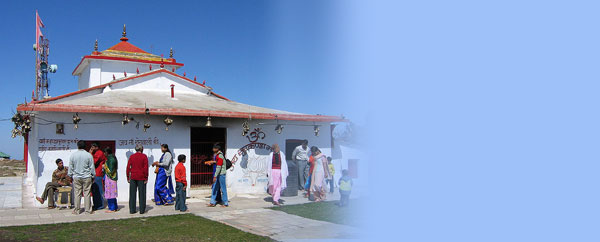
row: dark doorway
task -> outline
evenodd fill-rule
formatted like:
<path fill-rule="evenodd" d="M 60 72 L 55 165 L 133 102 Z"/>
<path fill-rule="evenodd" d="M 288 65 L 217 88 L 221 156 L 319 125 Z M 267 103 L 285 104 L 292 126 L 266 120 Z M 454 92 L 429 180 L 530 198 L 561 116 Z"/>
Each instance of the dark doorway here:
<path fill-rule="evenodd" d="M 282 196 L 297 196 L 299 187 L 298 174 L 298 164 L 294 161 L 292 161 L 292 156 L 293 152 L 296 147 L 301 145 L 304 140 L 298 139 L 287 139 L 285 145 L 284 149 L 288 167 L 287 187 L 283 192 Z"/>
<path fill-rule="evenodd" d="M 302 145 L 302 142 L 305 140 L 297 139 L 288 139 L 286 140 L 285 151 L 285 155 L 287 160 L 292 160 L 292 156 L 294 149 L 298 146 Z"/>
<path fill-rule="evenodd" d="M 213 167 L 204 164 L 204 162 L 213 159 L 213 153 L 212 148 L 215 143 L 220 144 L 225 155 L 226 147 L 226 128 L 197 128 L 191 127 L 191 173 L 190 171 L 191 178 L 191 186 L 194 187 L 210 185 L 212 181 L 213 173 Z"/>
<path fill-rule="evenodd" d="M 99 145 L 99 149 L 103 151 L 107 147 L 111 148 L 114 153 L 115 151 L 115 146 L 116 142 L 113 140 L 114 141 L 108 140 L 85 140 L 86 147 L 85 150 L 88 151 L 90 150 L 91 146 L 93 143 L 97 143 Z"/>

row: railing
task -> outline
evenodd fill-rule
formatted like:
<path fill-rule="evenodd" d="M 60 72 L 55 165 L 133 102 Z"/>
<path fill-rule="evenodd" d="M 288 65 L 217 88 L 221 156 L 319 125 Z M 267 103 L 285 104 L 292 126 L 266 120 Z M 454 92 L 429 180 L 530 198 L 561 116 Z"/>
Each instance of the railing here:
<path fill-rule="evenodd" d="M 210 160 L 206 155 L 191 155 L 191 173 L 190 171 L 191 178 L 191 186 L 200 185 L 208 185 L 212 183 L 212 178 L 213 170 L 212 166 L 203 164 L 205 161 Z"/>

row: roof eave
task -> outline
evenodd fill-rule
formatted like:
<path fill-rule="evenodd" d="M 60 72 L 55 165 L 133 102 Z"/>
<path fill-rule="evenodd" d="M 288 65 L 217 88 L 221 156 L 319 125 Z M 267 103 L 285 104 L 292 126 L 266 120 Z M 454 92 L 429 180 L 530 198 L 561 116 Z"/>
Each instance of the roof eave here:
<path fill-rule="evenodd" d="M 151 115 L 188 116 L 205 116 L 231 118 L 250 118 L 254 119 L 275 120 L 303 121 L 310 122 L 346 122 L 350 121 L 342 117 L 322 115 L 294 114 L 262 113 L 239 112 L 212 110 L 175 109 L 149 108 Z M 64 112 L 95 113 L 106 113 L 121 114 L 144 115 L 146 112 L 145 108 L 121 107 L 94 106 L 86 105 L 55 104 L 22 104 L 17 107 L 17 111 L 24 112 L 31 112 L 35 111 L 44 112 Z"/>

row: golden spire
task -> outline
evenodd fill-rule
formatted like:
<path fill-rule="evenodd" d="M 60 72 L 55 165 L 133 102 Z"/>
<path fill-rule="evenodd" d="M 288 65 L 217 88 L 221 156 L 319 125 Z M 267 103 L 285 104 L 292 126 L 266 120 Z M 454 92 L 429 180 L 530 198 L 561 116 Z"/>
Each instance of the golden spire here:
<path fill-rule="evenodd" d="M 170 52 L 169 57 L 172 58 L 173 58 L 173 50 L 174 49 L 170 48 Z"/>
<path fill-rule="evenodd" d="M 98 51 L 98 41 L 96 38 L 94 46 L 94 51 Z"/>
<path fill-rule="evenodd" d="M 124 23 L 123 27 L 122 38 L 119 39 L 122 41 L 127 41 L 128 39 L 126 36 L 126 26 Z"/>

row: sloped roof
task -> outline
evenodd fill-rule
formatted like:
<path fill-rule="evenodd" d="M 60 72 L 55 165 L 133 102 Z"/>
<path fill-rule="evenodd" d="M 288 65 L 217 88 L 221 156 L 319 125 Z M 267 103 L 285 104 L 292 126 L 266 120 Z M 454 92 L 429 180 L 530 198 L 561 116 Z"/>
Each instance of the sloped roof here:
<path fill-rule="evenodd" d="M 0 158 L 10 158 L 10 155 L 6 154 L 7 153 L 0 152 Z"/>
<path fill-rule="evenodd" d="M 165 69 L 161 69 L 121 79 L 105 84 L 56 97 L 42 100 L 18 106 L 17 111 L 73 112 L 90 113 L 111 113 L 134 114 L 144 114 L 146 106 L 150 111 L 151 115 L 195 116 L 227 117 L 232 118 L 272 119 L 287 120 L 329 122 L 345 121 L 342 117 L 319 115 L 311 115 L 266 108 L 235 102 L 212 92 L 210 88 Z M 161 74 L 161 72 L 200 86 L 209 90 L 208 95 L 203 93 L 175 93 L 175 98 L 171 98 L 169 92 L 157 90 L 130 90 L 126 88 L 111 90 L 109 85 L 130 81 L 138 78 Z"/>
<path fill-rule="evenodd" d="M 83 93 L 86 93 L 95 90 L 101 89 L 114 84 L 120 83 L 139 78 L 149 76 L 160 73 L 165 73 L 182 79 L 192 83 L 208 89 L 212 89 L 212 88 L 183 76 L 181 76 L 175 73 L 162 68 L 158 69 L 139 74 L 121 78 L 108 83 L 103 84 L 73 92 L 55 97 L 36 101 L 33 103 L 43 103 L 64 98 Z M 211 93 L 220 98 L 228 100 L 228 99 L 222 96 L 215 93 Z"/>
<path fill-rule="evenodd" d="M 149 54 L 149 53 L 132 44 L 127 41 L 122 41 L 117 44 L 113 46 L 106 50 L 116 51 L 129 52 L 140 53 Z"/>
<path fill-rule="evenodd" d="M 265 113 L 280 114 L 300 114 L 278 110 L 259 107 L 222 99 L 211 95 L 186 93 L 176 93 L 175 98 L 171 98 L 170 93 L 166 92 L 156 91 L 124 90 L 111 90 L 98 94 L 75 99 L 64 100 L 60 99 L 49 102 L 49 104 L 74 105 L 97 107 L 104 107 L 109 108 L 132 107 L 142 108 L 147 107 L 156 110 L 173 110 L 177 109 L 196 110 L 206 111 L 206 113 L 229 112 Z"/>
<path fill-rule="evenodd" d="M 125 61 L 146 63 L 155 64 L 162 64 L 180 67 L 185 65 L 181 63 L 177 63 L 175 59 L 171 57 L 169 58 L 165 58 L 149 53 L 134 45 L 128 42 L 129 39 L 125 37 L 122 37 L 120 42 L 113 46 L 101 52 L 95 51 L 90 55 L 84 56 L 80 62 L 76 67 L 72 73 L 74 75 L 78 75 L 83 67 L 87 66 L 87 61 L 91 59 L 113 60 L 120 61 Z"/>
<path fill-rule="evenodd" d="M 128 38 L 121 38 L 122 41 L 111 47 L 110 48 L 99 53 L 98 52 L 92 53 L 97 55 L 117 57 L 152 61 L 164 61 L 168 63 L 171 61 L 149 53 L 134 45 L 128 42 Z"/>

